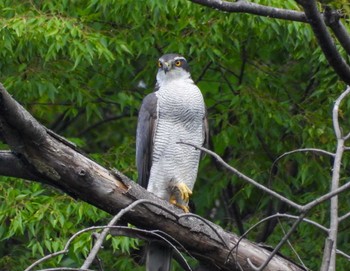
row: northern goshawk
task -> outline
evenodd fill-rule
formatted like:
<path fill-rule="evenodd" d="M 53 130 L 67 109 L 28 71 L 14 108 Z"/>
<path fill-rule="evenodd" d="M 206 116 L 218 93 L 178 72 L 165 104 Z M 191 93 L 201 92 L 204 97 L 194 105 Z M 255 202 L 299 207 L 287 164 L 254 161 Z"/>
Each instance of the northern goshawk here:
<path fill-rule="evenodd" d="M 196 180 L 201 151 L 192 147 L 178 143 L 183 142 L 191 143 L 198 146 L 204 146 L 208 140 L 208 129 L 205 105 L 202 94 L 191 78 L 187 61 L 183 56 L 176 54 L 165 54 L 158 61 L 158 70 L 155 91 L 144 98 L 138 117 L 136 148 L 136 159 L 139 184 L 159 197 L 172 203 L 188 212 L 188 202 Z M 148 271 L 170 271 L 171 253 L 172 249 L 158 242 L 151 242 L 148 247 L 146 265 Z"/>

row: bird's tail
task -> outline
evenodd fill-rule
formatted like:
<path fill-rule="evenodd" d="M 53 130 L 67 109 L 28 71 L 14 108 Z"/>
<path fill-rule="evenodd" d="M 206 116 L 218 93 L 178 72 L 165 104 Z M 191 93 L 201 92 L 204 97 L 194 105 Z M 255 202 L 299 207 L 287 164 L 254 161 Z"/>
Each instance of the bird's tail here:
<path fill-rule="evenodd" d="M 168 246 L 163 243 L 155 241 L 151 241 L 153 242 L 150 242 L 147 248 L 146 265 L 146 271 L 170 271 L 171 266 L 172 254 L 172 248 Z"/>

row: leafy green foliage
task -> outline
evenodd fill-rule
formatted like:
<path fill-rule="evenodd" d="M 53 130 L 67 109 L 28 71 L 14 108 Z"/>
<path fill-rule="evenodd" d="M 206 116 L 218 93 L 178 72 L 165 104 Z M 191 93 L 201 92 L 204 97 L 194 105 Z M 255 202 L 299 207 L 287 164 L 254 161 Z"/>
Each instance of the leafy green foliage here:
<path fill-rule="evenodd" d="M 136 180 L 134 160 L 136 117 L 142 98 L 152 90 L 155 80 L 155 62 L 160 55 L 167 52 L 177 52 L 185 55 L 190 61 L 192 74 L 203 92 L 208 109 L 211 133 L 210 148 L 222 156 L 224 160 L 259 182 L 272 188 L 299 203 L 306 203 L 329 190 L 332 160 L 312 153 L 294 154 L 281 160 L 270 176 L 271 164 L 282 153 L 298 148 L 311 147 L 334 151 L 335 141 L 332 128 L 331 109 L 335 99 L 345 87 L 329 67 L 315 39 L 310 27 L 305 24 L 271 19 L 242 14 L 223 13 L 196 5 L 184 0 L 163 1 L 149 0 L 143 2 L 122 0 L 48 1 L 18 1 L 0 0 L 0 80 L 16 99 L 46 126 L 75 142 L 96 161 L 107 167 L 115 167 Z M 88 226 L 106 224 L 110 216 L 86 204 L 75 201 L 51 188 L 37 184 L 1 177 L 0 234 L 0 270 L 20 270 L 42 256 L 61 249 L 72 234 Z M 206 216 L 230 230 L 240 233 L 267 215 L 269 210 L 295 212 L 225 171 L 208 156 L 202 161 L 193 198 L 198 214 Z M 122 270 L 142 270 L 128 255 L 138 250 L 138 242 L 130 238 L 115 237 L 110 239 L 100 253 L 106 266 Z M 311 226 L 302 224 L 293 236 L 291 242 L 309 268 L 317 269 L 323 244 L 322 233 Z M 91 245 L 90 234 L 84 234 L 74 242 L 68 254 L 57 259 L 65 266 L 77 266 L 83 259 Z M 263 224 L 247 237 L 252 240 L 256 239 L 275 245 L 284 233 L 278 225 L 272 235 L 262 235 Z M 311 212 L 309 218 L 328 225 L 328 204 L 323 204 Z M 260 0 L 255 3 L 298 10 L 295 1 Z M 349 238 L 348 221 L 341 223 L 339 243 L 340 249 L 345 249 Z M 342 123 L 344 130 L 349 131 L 350 101 L 342 106 Z M 347 213 L 349 196 L 343 194 L 340 213 Z M 348 170 L 348 154 L 343 161 L 343 183 Z M 295 259 L 292 250 L 286 246 L 282 253 Z M 348 9 L 347 1 L 330 1 L 336 4 Z M 287 230 L 291 221 L 282 219 L 281 224 Z M 46 263 L 45 267 L 58 264 L 55 259 Z M 339 256 L 339 270 L 344 262 Z"/>

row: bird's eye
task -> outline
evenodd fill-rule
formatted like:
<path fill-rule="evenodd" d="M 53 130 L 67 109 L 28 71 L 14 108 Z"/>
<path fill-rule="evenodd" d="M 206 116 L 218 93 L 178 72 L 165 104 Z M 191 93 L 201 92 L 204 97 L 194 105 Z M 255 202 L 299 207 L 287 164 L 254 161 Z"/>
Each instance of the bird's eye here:
<path fill-rule="evenodd" d="M 180 67 L 182 64 L 183 63 L 179 60 L 178 59 L 175 63 L 175 66 Z"/>
<path fill-rule="evenodd" d="M 158 68 L 161 68 L 162 66 L 161 60 L 160 62 L 159 60 L 157 64 Z"/>

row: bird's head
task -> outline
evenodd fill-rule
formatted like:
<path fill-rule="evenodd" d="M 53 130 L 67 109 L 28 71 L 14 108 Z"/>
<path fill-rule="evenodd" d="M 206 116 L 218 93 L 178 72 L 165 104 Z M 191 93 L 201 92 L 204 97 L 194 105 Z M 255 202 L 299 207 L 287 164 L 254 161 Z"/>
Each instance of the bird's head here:
<path fill-rule="evenodd" d="M 158 68 L 157 79 L 158 84 L 161 84 L 171 80 L 178 79 L 185 79 L 190 78 L 189 66 L 186 59 L 182 56 L 178 54 L 166 54 L 159 58 L 159 59 L 157 63 Z"/>

